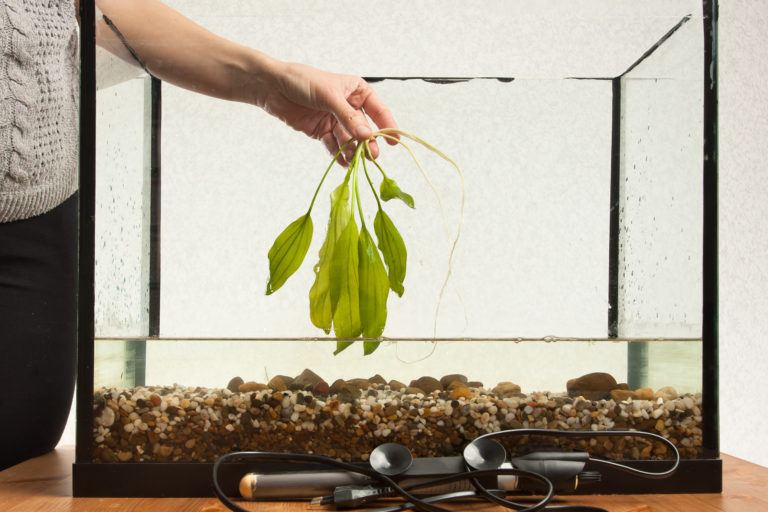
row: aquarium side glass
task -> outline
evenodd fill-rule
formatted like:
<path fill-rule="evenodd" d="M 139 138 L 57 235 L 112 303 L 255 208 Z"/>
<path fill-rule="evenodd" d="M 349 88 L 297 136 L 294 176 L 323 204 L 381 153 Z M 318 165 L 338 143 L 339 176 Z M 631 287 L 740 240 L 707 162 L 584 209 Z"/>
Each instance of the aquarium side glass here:
<path fill-rule="evenodd" d="M 97 95 L 96 199 L 95 330 L 97 338 L 127 338 L 146 337 L 149 333 L 149 260 L 150 192 L 149 165 L 150 134 L 149 115 L 150 101 L 149 78 L 131 78 L 117 81 L 101 82 Z M 143 383 L 143 366 L 136 361 L 143 357 L 141 343 L 96 343 L 94 376 L 95 384 L 118 384 L 133 385 Z M 108 69 L 96 67 L 103 80 L 114 74 Z M 102 64 L 107 57 L 100 49 L 99 56 Z"/>
<path fill-rule="evenodd" d="M 628 357 L 629 382 L 632 387 L 662 387 L 671 373 L 679 373 L 683 367 L 691 369 L 686 373 L 684 390 L 701 391 L 702 277 L 702 223 L 703 191 L 702 187 L 703 105 L 703 41 L 700 17 L 684 23 L 652 52 L 621 78 L 621 143 L 619 183 L 618 337 L 667 340 L 673 338 L 696 340 L 688 343 L 665 341 L 630 345 Z"/>

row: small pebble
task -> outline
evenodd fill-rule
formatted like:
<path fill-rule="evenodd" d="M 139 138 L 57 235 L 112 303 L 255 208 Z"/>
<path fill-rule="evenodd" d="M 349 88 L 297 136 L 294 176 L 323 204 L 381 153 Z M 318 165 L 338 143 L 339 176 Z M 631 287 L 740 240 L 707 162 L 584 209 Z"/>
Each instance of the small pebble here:
<path fill-rule="evenodd" d="M 667 386 L 668 387 L 663 387 L 658 390 L 655 394 L 655 396 L 662 399 L 666 401 L 670 400 L 674 400 L 678 398 L 678 394 L 675 388 Z"/>
<path fill-rule="evenodd" d="M 239 390 L 239 386 L 243 384 L 244 382 L 242 378 L 238 376 L 233 378 L 232 378 L 227 385 L 227 389 L 233 392 L 238 392 Z"/>

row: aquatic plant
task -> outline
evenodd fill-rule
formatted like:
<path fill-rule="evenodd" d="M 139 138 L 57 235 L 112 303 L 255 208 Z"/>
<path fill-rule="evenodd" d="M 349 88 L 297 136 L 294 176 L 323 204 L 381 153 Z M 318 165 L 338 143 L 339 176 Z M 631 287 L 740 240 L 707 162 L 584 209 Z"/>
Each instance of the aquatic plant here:
<path fill-rule="evenodd" d="M 383 209 L 382 202 L 397 199 L 413 209 L 416 205 L 413 197 L 401 189 L 395 180 L 388 175 L 377 160 L 371 158 L 369 141 L 379 137 L 394 142 L 407 151 L 434 191 L 432 185 L 411 148 L 402 138 L 410 139 L 438 155 L 450 163 L 463 181 L 461 171 L 454 161 L 442 152 L 419 137 L 400 130 L 384 129 L 373 134 L 371 139 L 357 144 L 343 180 L 330 194 L 331 206 L 326 237 L 319 251 L 319 259 L 314 268 L 315 280 L 309 291 L 310 321 L 328 335 L 332 330 L 338 339 L 336 355 L 362 336 L 364 340 L 364 355 L 370 354 L 378 348 L 387 318 L 387 302 L 390 289 L 399 296 L 403 296 L 407 265 L 407 250 L 403 239 L 392 220 Z M 279 289 L 301 265 L 308 251 L 313 235 L 312 210 L 320 190 L 338 157 L 352 141 L 341 147 L 325 171 L 315 191 L 306 213 L 288 225 L 276 239 L 268 253 L 270 274 L 265 293 L 270 295 Z M 377 244 L 365 223 L 359 184 L 363 175 L 376 201 L 377 211 L 373 224 Z M 382 176 L 378 193 L 369 172 L 367 162 L 372 162 Z M 441 298 L 450 275 L 450 265 L 460 232 L 460 226 L 449 253 L 449 271 L 440 293 Z M 355 207 L 358 213 L 359 229 L 355 217 Z M 440 303 L 438 299 L 435 322 Z M 460 206 L 463 213 L 463 194 Z"/>

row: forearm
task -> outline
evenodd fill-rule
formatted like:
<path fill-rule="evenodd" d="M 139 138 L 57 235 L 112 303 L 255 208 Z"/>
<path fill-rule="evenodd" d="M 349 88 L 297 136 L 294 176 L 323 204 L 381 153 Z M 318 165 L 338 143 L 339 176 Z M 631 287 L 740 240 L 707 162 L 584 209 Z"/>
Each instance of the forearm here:
<path fill-rule="evenodd" d="M 115 25 L 152 74 L 169 83 L 204 94 L 224 99 L 255 104 L 261 104 L 260 93 L 264 92 L 281 64 L 262 53 L 227 40 L 208 31 L 157 0 L 97 0 L 98 7 Z M 124 58 L 128 58 L 127 52 L 112 31 L 101 21 L 97 27 L 97 38 L 100 45 Z"/>

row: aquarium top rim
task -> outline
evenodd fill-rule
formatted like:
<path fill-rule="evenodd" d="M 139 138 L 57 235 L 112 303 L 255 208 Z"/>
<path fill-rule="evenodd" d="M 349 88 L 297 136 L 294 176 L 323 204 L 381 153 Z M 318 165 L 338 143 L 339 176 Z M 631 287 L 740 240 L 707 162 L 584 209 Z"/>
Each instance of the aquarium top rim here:
<path fill-rule="evenodd" d="M 686 343 L 702 343 L 701 338 L 681 337 L 623 337 L 615 338 L 547 336 L 543 337 L 402 337 L 382 337 L 372 341 L 387 342 L 431 342 L 444 343 L 467 342 L 501 342 L 520 343 L 539 342 L 552 343 L 556 342 L 585 343 L 645 343 L 649 342 Z M 349 341 L 364 341 L 360 338 L 312 337 L 273 337 L 183 336 L 117 336 L 94 336 L 94 341 L 109 342 L 113 341 L 128 342 L 137 341 L 179 342 L 230 341 L 275 342 L 326 342 Z"/>

